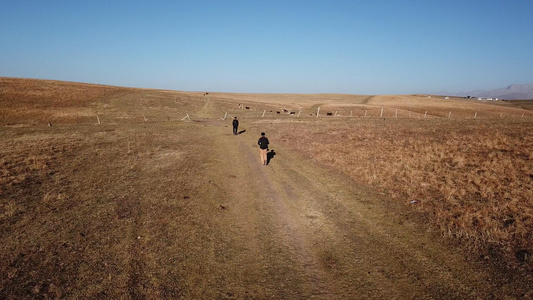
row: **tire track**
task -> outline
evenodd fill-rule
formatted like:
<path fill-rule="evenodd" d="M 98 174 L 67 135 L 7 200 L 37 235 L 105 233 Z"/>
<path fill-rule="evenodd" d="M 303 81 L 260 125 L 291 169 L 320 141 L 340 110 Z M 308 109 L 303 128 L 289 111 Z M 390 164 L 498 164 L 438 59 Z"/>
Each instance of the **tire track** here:
<path fill-rule="evenodd" d="M 267 209 L 274 236 L 279 236 L 277 243 L 282 243 L 295 263 L 294 273 L 288 276 L 302 276 L 302 297 L 317 297 L 326 299 L 360 297 L 375 299 L 390 298 L 394 299 L 411 298 L 431 299 L 437 297 L 449 299 L 490 296 L 484 292 L 483 284 L 490 276 L 454 253 L 449 252 L 429 237 L 408 226 L 403 226 L 401 219 L 393 216 L 377 203 L 375 195 L 356 190 L 353 184 L 328 171 L 311 166 L 303 159 L 277 148 L 277 155 L 268 166 L 261 166 L 253 137 L 241 137 L 239 141 L 233 145 L 231 151 L 236 151 L 242 158 L 241 163 L 250 168 L 249 182 L 260 183 L 260 194 L 267 195 L 259 199 Z"/>
<path fill-rule="evenodd" d="M 248 165 L 258 167 L 256 173 L 258 181 L 262 183 L 262 188 L 268 196 L 262 200 L 269 205 L 272 211 L 272 222 L 277 225 L 283 244 L 286 245 L 305 273 L 305 287 L 310 292 L 310 296 L 319 296 L 327 298 L 333 297 L 333 285 L 334 280 L 319 267 L 321 263 L 314 253 L 310 250 L 311 246 L 302 231 L 301 225 L 291 213 L 288 202 L 296 200 L 295 195 L 286 188 L 280 188 L 267 173 L 271 167 L 261 165 L 259 159 L 259 151 L 254 155 L 252 150 L 242 139 L 239 143 L 239 150 L 246 158 Z"/>
<path fill-rule="evenodd" d="M 426 233 L 413 226 L 405 219 L 388 210 L 374 192 L 361 189 L 351 181 L 332 171 L 309 164 L 306 159 L 276 146 L 276 155 L 268 166 L 261 165 L 256 144 L 256 136 L 251 136 L 249 128 L 246 134 L 234 136 L 220 123 L 211 123 L 216 146 L 213 155 L 221 158 L 214 171 L 227 198 L 222 201 L 227 207 L 222 224 L 226 242 L 223 251 L 233 254 L 230 260 L 220 261 L 218 267 L 227 270 L 224 281 L 230 294 L 238 298 L 300 298 L 339 299 L 353 298 L 376 299 L 443 299 L 490 298 L 493 292 L 486 289 L 486 282 L 491 280 L 490 273 L 482 267 L 470 262 Z"/>

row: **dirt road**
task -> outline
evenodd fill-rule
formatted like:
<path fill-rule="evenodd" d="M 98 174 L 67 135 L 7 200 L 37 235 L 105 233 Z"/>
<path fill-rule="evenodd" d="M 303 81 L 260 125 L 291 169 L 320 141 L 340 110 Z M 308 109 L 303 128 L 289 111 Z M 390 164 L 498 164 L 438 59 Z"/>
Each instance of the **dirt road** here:
<path fill-rule="evenodd" d="M 259 135 L 252 131 L 234 137 L 228 128 L 212 122 L 206 133 L 211 136 L 213 147 L 209 149 L 211 163 L 202 172 L 209 186 L 204 192 L 215 198 L 219 211 L 216 222 L 215 235 L 220 241 L 214 255 L 202 262 L 208 271 L 201 280 L 205 288 L 197 290 L 199 297 L 271 298 L 378 299 L 452 299 L 489 297 L 493 291 L 486 291 L 486 284 L 492 280 L 489 275 L 423 234 L 424 230 L 412 226 L 380 205 L 376 196 L 334 173 L 311 164 L 304 158 L 294 155 L 272 143 L 271 147 L 276 153 L 268 166 L 261 165 L 256 144 Z"/>

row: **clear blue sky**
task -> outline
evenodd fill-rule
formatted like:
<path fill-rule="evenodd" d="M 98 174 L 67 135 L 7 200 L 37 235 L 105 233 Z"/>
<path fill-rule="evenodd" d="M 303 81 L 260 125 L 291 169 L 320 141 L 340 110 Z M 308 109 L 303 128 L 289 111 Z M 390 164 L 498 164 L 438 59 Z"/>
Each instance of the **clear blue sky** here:
<path fill-rule="evenodd" d="M 301 93 L 404 94 L 410 93 L 500 88 L 512 83 L 533 83 L 533 0 L 480 0 L 328 1 L 254 0 L 122 1 L 0 0 L 0 76 L 64 80 L 125 86 L 195 91 Z"/>

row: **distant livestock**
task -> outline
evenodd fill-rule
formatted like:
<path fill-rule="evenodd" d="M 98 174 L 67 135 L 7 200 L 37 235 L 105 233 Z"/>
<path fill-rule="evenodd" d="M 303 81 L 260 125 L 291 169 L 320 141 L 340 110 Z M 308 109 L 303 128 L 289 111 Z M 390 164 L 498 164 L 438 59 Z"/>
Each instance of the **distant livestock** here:
<path fill-rule="evenodd" d="M 328 111 L 326 115 L 329 116 L 333 116 L 333 113 L 329 112 Z"/>
<path fill-rule="evenodd" d="M 290 112 L 290 115 L 294 115 L 296 113 L 294 112 Z"/>
<path fill-rule="evenodd" d="M 280 111 L 276 111 L 277 114 L 280 114 Z"/>
<path fill-rule="evenodd" d="M 245 109 L 249 109 L 251 108 L 247 106 L 246 108 L 245 106 Z"/>

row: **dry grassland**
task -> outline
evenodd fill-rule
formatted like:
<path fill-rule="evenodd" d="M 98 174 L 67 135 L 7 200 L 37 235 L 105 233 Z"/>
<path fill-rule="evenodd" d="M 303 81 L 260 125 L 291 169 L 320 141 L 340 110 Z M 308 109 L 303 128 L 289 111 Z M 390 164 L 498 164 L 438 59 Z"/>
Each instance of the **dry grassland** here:
<path fill-rule="evenodd" d="M 134 92 L 136 90 L 117 87 L 44 80 L 37 80 L 10 78 L 0 78 L 0 124 L 19 124 L 22 120 L 34 125 L 40 124 L 42 120 L 54 123 L 59 120 L 64 123 L 80 123 L 87 122 L 87 118 L 93 118 L 95 106 L 109 98 Z"/>
<path fill-rule="evenodd" d="M 514 268 L 533 271 L 533 112 L 510 102 L 497 104 L 460 100 L 439 100 L 421 96 L 290 95 L 195 93 L 131 89 L 64 82 L 0 78 L 0 236 L 1 240 L 0 291 L 19 298 L 43 295 L 53 298 L 78 298 L 90 295 L 96 298 L 120 298 L 127 290 L 131 299 L 147 295 L 162 298 L 221 296 L 217 294 L 205 294 L 224 273 L 223 264 L 219 270 L 204 270 L 197 262 L 209 259 L 219 261 L 224 246 L 222 238 L 227 237 L 214 215 L 220 212 L 215 185 L 204 178 L 203 170 L 221 162 L 204 152 L 213 142 L 195 134 L 197 126 L 218 120 L 226 112 L 238 116 L 248 133 L 266 132 L 273 145 L 279 144 L 309 158 L 308 162 L 340 171 L 358 183 L 380 189 L 392 202 L 403 205 L 402 211 L 415 212 L 420 228 L 428 228 L 465 246 L 476 256 Z M 275 113 L 283 109 L 301 113 L 301 117 Z M 188 113 L 196 122 L 177 122 Z M 236 108 L 241 103 L 252 108 L 248 111 Z M 337 112 L 339 117 L 325 117 L 326 112 Z M 319 106 L 321 110 L 320 119 L 315 116 Z M 103 123 L 97 127 L 97 115 Z M 207 125 L 202 131 L 211 133 Z M 174 278 L 184 278 L 176 284 Z"/>
<path fill-rule="evenodd" d="M 203 177 L 197 174 L 197 166 L 202 158 L 201 146 L 206 142 L 187 134 L 186 128 L 162 124 L 155 129 L 142 126 L 118 127 L 75 126 L 65 125 L 52 130 L 46 127 L 36 128 L 22 135 L 6 136 L 20 132 L 15 130 L 2 134 L 0 198 L 0 253 L 3 258 L 1 265 L 0 294 L 16 298 L 31 298 L 45 295 L 51 298 L 140 298 L 141 293 L 136 286 L 156 281 L 164 287 L 150 287 L 150 293 L 157 298 L 177 298 L 181 293 L 175 289 L 174 276 L 182 278 L 180 266 L 169 260 L 181 255 L 190 255 L 196 246 L 209 248 L 208 241 L 201 240 L 211 223 L 205 212 L 192 202 L 197 197 L 192 187 Z M 154 271 L 147 274 L 140 272 L 143 267 Z M 158 289 L 154 295 L 152 289 Z"/>
<path fill-rule="evenodd" d="M 523 109 L 529 110 L 533 110 L 533 100 L 514 100 L 510 101 L 505 101 L 511 103 Z"/>
<path fill-rule="evenodd" d="M 493 258 L 504 256 L 511 265 L 532 263 L 531 254 L 533 247 L 533 122 L 517 120 L 456 120 L 436 119 L 420 120 L 407 119 L 357 120 L 323 121 L 270 124 L 271 138 L 308 155 L 316 163 L 328 165 L 341 170 L 356 181 L 376 186 L 387 192 L 393 201 L 398 201 L 424 214 L 429 220 L 429 225 L 445 236 L 460 240 L 476 254 Z"/>
<path fill-rule="evenodd" d="M 340 170 L 358 182 L 375 186 L 383 190 L 395 201 L 408 205 L 410 210 L 418 211 L 431 228 L 454 241 L 459 241 L 473 253 L 487 259 L 492 259 L 512 267 L 533 265 L 533 114 L 527 105 L 530 101 L 493 102 L 458 99 L 446 99 L 418 95 L 404 96 L 354 96 L 324 95 L 298 96 L 281 95 L 288 100 L 277 102 L 272 100 L 274 95 L 232 95 L 226 97 L 253 99 L 258 103 L 271 103 L 297 110 L 303 108 L 303 118 L 288 118 L 282 115 L 274 118 L 256 120 L 258 131 L 268 130 L 272 138 L 312 159 L 316 163 L 326 165 Z M 327 112 L 336 113 L 338 117 L 325 116 Z M 315 118 L 319 106 L 321 118 Z"/>

